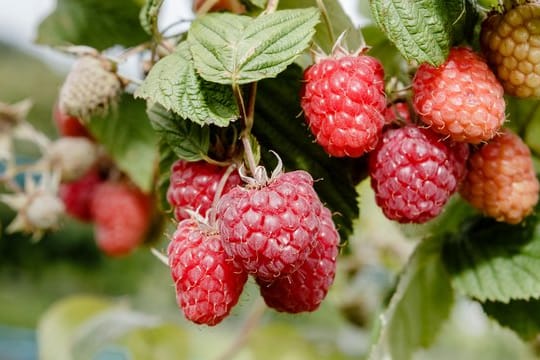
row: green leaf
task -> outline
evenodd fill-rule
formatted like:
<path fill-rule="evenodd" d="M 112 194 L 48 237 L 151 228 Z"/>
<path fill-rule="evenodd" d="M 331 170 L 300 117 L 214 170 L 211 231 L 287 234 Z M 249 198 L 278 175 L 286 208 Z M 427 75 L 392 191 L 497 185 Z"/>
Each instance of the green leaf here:
<path fill-rule="evenodd" d="M 124 94 L 117 108 L 112 111 L 104 118 L 93 118 L 89 124 L 89 129 L 94 136 L 105 148 L 107 152 L 113 159 L 119 168 L 126 173 L 141 190 L 148 192 L 152 190 L 155 164 L 157 160 L 157 137 L 148 120 L 145 110 L 146 104 L 142 101 L 133 99 L 132 95 Z"/>
<path fill-rule="evenodd" d="M 527 299 L 540 297 L 540 230 L 537 217 L 532 215 L 519 225 L 511 225 L 497 222 L 492 219 L 476 216 L 462 224 L 461 231 L 448 236 L 443 247 L 443 260 L 451 276 L 455 288 L 465 294 L 481 301 L 494 301 L 507 302 L 513 299 Z"/>
<path fill-rule="evenodd" d="M 540 332 L 540 299 L 534 299 L 532 300 L 513 300 L 508 303 L 496 302 L 489 301 L 482 304 L 482 306 L 487 315 L 496 320 L 500 324 L 513 330 L 526 341 L 534 340 Z"/>
<path fill-rule="evenodd" d="M 148 108 L 148 113 L 152 126 L 159 135 L 161 140 L 166 142 L 177 157 L 189 161 L 197 161 L 202 159 L 208 152 L 210 145 L 210 132 L 208 126 L 201 126 L 180 117 L 167 111 L 162 107 L 157 105 Z"/>
<path fill-rule="evenodd" d="M 147 40 L 147 36 L 139 24 L 139 14 L 141 7 L 133 0 L 117 0 L 113 1 L 91 0 L 58 0 L 56 9 L 39 26 L 36 42 L 41 44 L 54 45 L 87 45 L 102 50 L 118 44 L 128 47 L 139 44 Z"/>
<path fill-rule="evenodd" d="M 400 277 L 395 291 L 386 310 L 380 317 L 381 326 L 378 338 L 371 351 L 369 359 L 373 360 L 386 358 L 391 359 L 410 359 L 413 352 L 420 347 L 427 347 L 434 341 L 443 323 L 448 317 L 454 302 L 454 296 L 449 276 L 440 260 L 440 244 L 434 239 L 426 239 L 418 246 Z"/>
<path fill-rule="evenodd" d="M 509 121 L 505 125 L 509 127 L 516 133 L 521 135 L 524 140 L 536 154 L 540 154 L 540 101 L 535 99 L 524 99 L 508 96 L 506 99 L 506 113 L 507 111 Z"/>
<path fill-rule="evenodd" d="M 446 60 L 453 38 L 452 26 L 463 16 L 465 8 L 465 0 L 459 1 L 429 0 L 410 1 L 392 0 L 370 0 L 372 14 L 375 22 L 386 34 L 408 61 L 426 62 L 434 66 L 438 66 Z"/>
<path fill-rule="evenodd" d="M 256 18 L 226 13 L 212 13 L 195 20 L 192 24 L 188 34 L 196 69 L 203 78 L 209 81 L 224 84 L 244 84 L 275 76 L 284 70 L 300 54 L 308 47 L 315 32 L 315 27 L 319 20 L 319 10 L 312 8 L 292 10 L 283 10 L 268 14 L 263 14 Z"/>
<path fill-rule="evenodd" d="M 159 326 L 150 328 L 142 328 L 132 331 L 119 341 L 130 353 L 130 359 L 135 360 L 157 359 L 162 360 L 176 360 L 189 359 L 189 342 L 190 334 L 185 330 L 176 325 L 170 324 L 163 324 Z"/>
<path fill-rule="evenodd" d="M 338 36 L 347 30 L 347 35 L 344 40 L 347 47 L 352 50 L 356 50 L 359 46 L 363 45 L 361 33 L 355 30 L 355 27 L 348 15 L 346 13 L 338 0 L 322 0 L 328 14 L 334 36 Z M 313 39 L 316 44 L 324 51 L 329 54 L 333 48 L 335 39 L 333 39 L 325 23 L 321 22 L 316 27 L 316 33 Z M 279 9 L 292 9 L 312 7 L 317 7 L 317 0 L 280 0 L 279 5 Z M 367 45 L 373 45 L 369 43 Z"/>
<path fill-rule="evenodd" d="M 258 85 L 253 132 L 262 148 L 261 154 L 264 162 L 268 167 L 273 167 L 276 162 L 275 156 L 268 151 L 277 150 L 287 170 L 303 169 L 309 171 L 316 180 L 315 187 L 323 202 L 336 214 L 334 218 L 344 242 L 352 232 L 352 221 L 358 217 L 357 193 L 352 180 L 352 171 L 359 166 L 354 160 L 330 158 L 314 140 L 303 119 L 297 116 L 301 113 L 299 96 L 302 76 L 302 70 L 296 65 L 290 67 L 275 79 L 262 80 Z"/>
<path fill-rule="evenodd" d="M 86 321 L 95 315 L 111 307 L 111 303 L 101 298 L 88 296 L 73 296 L 59 301 L 49 308 L 43 315 L 39 321 L 37 332 L 37 338 L 39 347 L 39 358 L 43 360 L 71 360 L 75 357 L 72 351 L 73 335 L 77 328 Z"/>
<path fill-rule="evenodd" d="M 139 20 L 142 27 L 148 35 L 155 36 L 158 32 L 158 17 L 163 1 L 164 0 L 146 0 L 139 14 Z"/>
<path fill-rule="evenodd" d="M 376 58 L 382 63 L 385 73 L 385 77 L 390 78 L 395 77 L 407 84 L 410 82 L 410 77 L 406 69 L 407 69 L 408 65 L 401 54 L 394 45 L 378 27 L 372 25 L 362 28 L 362 33 L 364 36 L 366 42 L 370 47 L 369 51 L 367 54 Z"/>
<path fill-rule="evenodd" d="M 195 70 L 187 42 L 182 42 L 174 53 L 165 57 L 155 64 L 142 85 L 135 91 L 135 96 L 146 99 L 152 103 L 158 103 L 168 110 L 172 111 L 183 118 L 191 120 L 201 125 L 208 124 L 214 124 L 218 126 L 228 126 L 230 122 L 238 118 L 239 112 L 231 87 L 213 83 L 204 80 L 198 76 Z"/>
<path fill-rule="evenodd" d="M 178 157 L 175 153 L 172 148 L 167 141 L 162 137 L 159 142 L 159 172 L 156 185 L 156 191 L 158 198 L 158 203 L 161 210 L 168 213 L 171 209 L 171 207 L 167 199 L 167 193 L 170 182 L 171 167 L 176 160 L 178 160 Z"/>

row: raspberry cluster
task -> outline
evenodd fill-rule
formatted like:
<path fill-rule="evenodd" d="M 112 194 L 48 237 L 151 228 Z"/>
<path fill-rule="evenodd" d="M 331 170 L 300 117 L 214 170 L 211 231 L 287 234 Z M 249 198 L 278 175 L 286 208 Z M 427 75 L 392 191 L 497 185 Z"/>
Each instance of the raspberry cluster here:
<path fill-rule="evenodd" d="M 203 199 L 201 206 L 215 202 L 213 198 L 195 196 L 182 198 L 182 208 L 191 216 L 179 222 L 168 246 L 169 265 L 176 289 L 178 304 L 187 319 L 199 324 L 216 325 L 228 315 L 232 307 L 237 303 L 248 275 L 252 275 L 260 286 L 261 294 L 268 306 L 278 311 L 294 313 L 316 310 L 324 298 L 334 279 L 339 237 L 330 212 L 322 203 L 314 189 L 312 176 L 304 171 L 279 172 L 270 179 L 265 175 L 257 179 L 249 178 L 247 184 L 238 184 L 228 188 L 232 177 L 240 178 L 238 174 L 230 174 L 204 162 L 194 163 L 176 162 L 172 170 L 181 166 L 190 173 L 183 178 L 191 181 L 178 182 L 179 174 L 174 171 L 171 176 L 171 187 L 175 193 L 194 192 L 198 185 L 203 184 L 211 189 L 209 193 L 218 198 L 217 205 L 210 214 L 215 216 L 215 223 L 212 216 L 202 219 L 200 213 L 195 212 L 199 200 Z M 210 173 L 226 177 L 221 178 L 207 175 Z M 178 199 L 170 195 L 169 199 Z M 179 187 L 181 183 L 185 189 Z"/>
<path fill-rule="evenodd" d="M 109 256 L 122 256 L 130 253 L 143 242 L 150 227 L 152 216 L 152 197 L 126 181 L 114 181 L 108 178 L 108 173 L 111 169 L 103 166 L 96 160 L 81 169 L 70 172 L 74 175 L 69 177 L 63 176 L 59 189 L 59 195 L 64 204 L 66 212 L 74 218 L 84 222 L 94 223 L 96 243 L 99 249 Z M 59 153 L 67 153 L 75 165 L 75 169 L 81 165 L 81 156 L 74 156 L 74 142 L 82 140 L 93 144 L 93 139 L 81 120 L 66 114 L 56 106 L 53 114 L 54 120 L 61 138 L 58 143 L 67 145 L 61 147 Z"/>
<path fill-rule="evenodd" d="M 426 63 L 420 64 L 412 80 L 411 108 L 404 98 L 385 100 L 382 65 L 377 60 L 364 54 L 353 55 L 340 53 L 318 59 L 315 64 L 305 70 L 301 96 L 301 104 L 307 122 L 317 141 L 329 155 L 356 157 L 369 154 L 368 170 L 377 203 L 388 218 L 403 223 L 423 223 L 438 216 L 451 196 L 460 190 L 463 197 L 486 214 L 499 220 L 514 223 L 520 221 L 531 212 L 538 199 L 537 182 L 526 145 L 522 145 L 521 156 L 514 156 L 512 171 L 521 174 L 526 184 L 516 189 L 506 189 L 509 183 L 516 184 L 516 180 L 509 175 L 502 159 L 502 150 L 497 161 L 479 162 L 485 152 L 494 155 L 507 135 L 501 128 L 505 120 L 504 90 L 509 88 L 508 84 L 501 85 L 489 65 L 497 64 L 499 72 L 511 72 L 505 66 L 512 66 L 512 79 L 517 78 L 516 72 L 535 67 L 536 30 L 529 20 L 537 18 L 540 7 L 536 4 L 529 4 L 513 9 L 505 14 L 493 15 L 484 22 L 482 39 L 488 60 L 466 47 L 452 47 L 445 62 L 436 67 Z M 501 165 L 496 179 L 480 173 L 489 172 L 488 166 L 495 168 Z M 524 77 L 530 86 L 537 75 L 532 71 Z M 239 222 L 238 226 L 249 231 L 249 226 Z M 525 192 L 529 197 L 523 202 Z M 497 186 L 491 190 L 494 180 Z"/>

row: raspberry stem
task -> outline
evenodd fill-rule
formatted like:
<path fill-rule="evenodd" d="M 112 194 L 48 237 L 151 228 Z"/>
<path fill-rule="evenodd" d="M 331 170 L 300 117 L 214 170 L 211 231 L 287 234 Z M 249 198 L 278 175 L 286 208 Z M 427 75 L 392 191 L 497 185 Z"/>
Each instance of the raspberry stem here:
<path fill-rule="evenodd" d="M 241 134 L 241 139 L 244 149 L 245 156 L 249 170 L 253 176 L 256 172 L 256 163 L 250 141 L 250 136 L 254 120 L 255 104 L 257 88 L 257 81 L 250 84 L 249 101 L 246 109 L 246 106 L 241 88 L 238 84 L 233 85 L 233 91 L 240 110 L 240 117 L 244 124 L 244 129 Z"/>
<path fill-rule="evenodd" d="M 325 5 L 324 4 L 323 0 L 317 0 L 317 6 L 321 12 L 325 26 L 327 29 L 330 40 L 333 45 L 336 41 L 335 33 L 334 33 L 328 12 Z"/>
<path fill-rule="evenodd" d="M 224 189 L 229 177 L 236 168 L 236 166 L 233 162 L 233 164 L 229 165 L 219 181 L 213 200 L 212 205 L 209 210 L 209 224 L 212 228 L 216 224 L 216 220 L 217 214 L 215 210 L 220 199 L 223 193 Z"/>

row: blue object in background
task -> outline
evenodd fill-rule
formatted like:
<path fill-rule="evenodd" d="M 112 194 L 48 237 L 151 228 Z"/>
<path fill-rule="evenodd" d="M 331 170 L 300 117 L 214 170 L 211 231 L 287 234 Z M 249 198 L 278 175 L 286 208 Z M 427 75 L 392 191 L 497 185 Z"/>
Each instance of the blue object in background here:
<path fill-rule="evenodd" d="M 0 360 L 34 360 L 38 359 L 36 334 L 34 330 L 2 326 L 0 324 Z"/>

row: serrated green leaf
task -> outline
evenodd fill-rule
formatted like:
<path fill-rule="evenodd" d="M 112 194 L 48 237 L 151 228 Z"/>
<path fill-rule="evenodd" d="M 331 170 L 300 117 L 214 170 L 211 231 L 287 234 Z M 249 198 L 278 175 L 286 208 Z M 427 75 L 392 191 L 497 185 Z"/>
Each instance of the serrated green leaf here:
<path fill-rule="evenodd" d="M 327 11 L 333 32 L 336 37 L 346 31 L 347 33 L 344 44 L 351 50 L 356 50 L 359 46 L 363 45 L 362 40 L 362 34 L 355 30 L 354 25 L 338 0 L 322 0 Z M 321 22 L 316 27 L 316 33 L 313 38 L 314 43 L 329 55 L 334 45 L 335 39 L 333 39 L 325 23 Z M 279 5 L 279 9 L 292 9 L 312 7 L 317 7 L 317 0 L 280 0 Z M 373 45 L 369 43 L 367 45 Z"/>
<path fill-rule="evenodd" d="M 302 76 L 302 70 L 297 66 L 291 66 L 275 79 L 262 80 L 258 85 L 253 132 L 262 148 L 262 157 L 265 164 L 270 167 L 274 166 L 276 162 L 275 156 L 269 150 L 277 151 L 287 170 L 305 169 L 316 179 L 315 187 L 322 200 L 333 212 L 339 214 L 333 217 L 340 232 L 342 241 L 345 241 L 352 232 L 352 221 L 358 217 L 357 193 L 352 180 L 352 171 L 358 166 L 353 160 L 330 158 L 313 139 L 303 119 L 297 116 L 301 113 L 299 96 Z"/>
<path fill-rule="evenodd" d="M 141 7 L 133 0 L 117 0 L 113 1 L 91 0 L 58 0 L 56 8 L 39 26 L 36 42 L 41 44 L 54 45 L 87 45 L 102 50 L 118 44 L 128 47 L 139 44 L 147 40 L 147 36 L 139 24 L 139 14 Z"/>
<path fill-rule="evenodd" d="M 214 124 L 218 126 L 228 126 L 230 122 L 238 118 L 239 112 L 231 87 L 208 82 L 199 77 L 194 69 L 188 42 L 182 42 L 174 53 L 165 57 L 156 63 L 143 83 L 135 92 L 135 96 L 145 99 L 152 103 L 158 103 L 168 110 L 172 111 L 181 117 L 195 122 L 201 125 L 208 124 Z"/>
<path fill-rule="evenodd" d="M 155 166 L 157 159 L 157 137 L 146 116 L 146 105 L 143 101 L 134 99 L 130 94 L 124 94 L 117 108 L 113 109 L 105 118 L 93 118 L 88 126 L 92 134 L 105 148 L 107 152 L 113 159 L 118 167 L 127 174 L 134 183 L 144 191 L 148 193 L 152 190 Z"/>
<path fill-rule="evenodd" d="M 385 359 L 410 359 L 412 354 L 420 347 L 427 347 L 434 341 L 443 323 L 448 317 L 454 301 L 454 296 L 449 277 L 440 259 L 440 244 L 431 239 L 426 239 L 418 246 L 401 275 L 396 289 L 385 312 L 380 317 L 381 326 L 378 338 L 371 351 L 369 358 L 371 360 Z"/>
<path fill-rule="evenodd" d="M 166 110 L 158 104 L 148 108 L 148 116 L 152 126 L 159 135 L 161 140 L 166 142 L 178 158 L 190 161 L 197 161 L 202 159 L 208 152 L 210 145 L 210 132 L 208 126 L 201 126 L 197 124 L 166 111 Z"/>
<path fill-rule="evenodd" d="M 145 30 L 147 34 L 153 36 L 158 33 L 158 17 L 163 1 L 164 0 L 146 0 L 139 14 L 139 20 L 143 29 Z"/>
<path fill-rule="evenodd" d="M 410 82 L 410 77 L 406 69 L 407 69 L 408 65 L 402 55 L 394 45 L 378 27 L 372 25 L 362 28 L 362 33 L 364 36 L 366 42 L 370 47 L 368 54 L 380 60 L 383 65 L 385 76 L 392 79 L 394 77 L 406 83 Z"/>
<path fill-rule="evenodd" d="M 464 223 L 460 231 L 448 237 L 443 247 L 443 260 L 451 276 L 454 287 L 466 295 L 481 301 L 494 301 L 507 302 L 513 299 L 527 299 L 540 297 L 540 230 L 537 217 L 532 215 L 519 225 L 511 225 L 497 222 L 492 219 L 477 216 Z"/>
<path fill-rule="evenodd" d="M 315 27 L 319 20 L 319 10 L 312 8 L 292 10 L 282 10 L 269 14 L 263 14 L 256 18 L 226 13 L 212 13 L 195 20 L 192 24 L 188 34 L 188 38 L 196 69 L 203 78 L 209 81 L 224 84 L 244 84 L 275 76 L 284 70 L 301 53 L 308 47 L 315 32 Z"/>
<path fill-rule="evenodd" d="M 158 198 L 158 202 L 160 209 L 164 212 L 168 212 L 172 209 L 167 199 L 167 193 L 170 182 L 171 167 L 178 157 L 175 153 L 172 148 L 167 141 L 162 137 L 159 142 L 159 173 L 156 184 L 156 191 Z"/>
<path fill-rule="evenodd" d="M 452 25 L 456 23 L 465 13 L 465 0 L 457 1 L 429 0 L 410 1 L 392 0 L 369 0 L 374 21 L 386 34 L 408 61 L 426 62 L 434 66 L 438 66 L 446 60 L 453 37 Z"/>
<path fill-rule="evenodd" d="M 501 325 L 509 328 L 516 332 L 521 337 L 527 341 L 533 340 L 540 332 L 540 299 L 533 299 L 531 300 L 513 300 L 508 303 L 496 302 L 489 302 L 482 303 L 482 306 L 487 315 L 496 320 Z"/>

